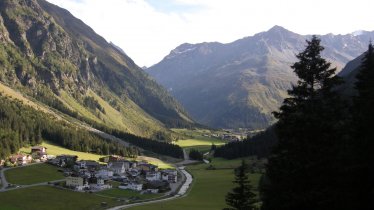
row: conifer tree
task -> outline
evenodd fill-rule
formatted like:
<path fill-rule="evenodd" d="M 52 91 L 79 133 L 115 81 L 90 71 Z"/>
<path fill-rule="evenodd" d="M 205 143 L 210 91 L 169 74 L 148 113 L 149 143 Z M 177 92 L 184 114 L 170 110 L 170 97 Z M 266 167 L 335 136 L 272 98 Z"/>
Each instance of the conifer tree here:
<path fill-rule="evenodd" d="M 353 125 L 354 129 L 353 140 L 355 151 L 356 161 L 355 165 L 356 177 L 352 177 L 356 180 L 359 180 L 356 186 L 358 194 L 357 195 L 358 200 L 357 205 L 359 205 L 357 209 L 374 209 L 374 164 L 374 134 L 373 130 L 374 118 L 374 113 L 373 109 L 374 105 L 374 48 L 371 42 L 362 61 L 362 64 L 357 75 L 357 81 L 355 85 L 358 94 L 353 101 Z"/>
<path fill-rule="evenodd" d="M 256 195 L 252 192 L 253 188 L 248 178 L 248 174 L 249 168 L 247 164 L 246 164 L 244 160 L 242 160 L 241 165 L 237 168 L 235 170 L 235 180 L 232 182 L 238 185 L 234 188 L 233 188 L 232 192 L 229 192 L 226 197 L 226 203 L 232 208 L 226 208 L 223 210 L 253 210 L 257 209 L 255 205 L 255 203 L 258 201 L 255 199 Z"/>
<path fill-rule="evenodd" d="M 320 44 L 320 39 L 314 36 L 307 43 L 306 49 L 297 55 L 298 61 L 291 67 L 299 78 L 298 82 L 288 92 L 290 97 L 285 99 L 279 111 L 273 114 L 279 120 L 275 127 L 279 142 L 269 158 L 266 177 L 267 185 L 262 187 L 263 210 L 302 210 L 329 209 L 334 209 L 337 200 L 335 196 L 339 197 L 339 187 L 333 186 L 338 175 L 340 166 L 337 157 L 341 129 L 340 122 L 343 117 L 340 98 L 333 88 L 341 81 L 335 75 L 336 68 L 330 68 L 331 64 L 321 57 L 321 53 L 324 49 Z"/>

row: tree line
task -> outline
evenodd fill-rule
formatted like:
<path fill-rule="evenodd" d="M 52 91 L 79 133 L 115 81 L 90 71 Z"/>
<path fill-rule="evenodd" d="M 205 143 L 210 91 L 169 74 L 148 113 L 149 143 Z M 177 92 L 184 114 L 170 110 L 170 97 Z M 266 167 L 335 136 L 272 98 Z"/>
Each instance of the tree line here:
<path fill-rule="evenodd" d="M 248 137 L 242 141 L 236 141 L 230 142 L 222 146 L 218 147 L 214 149 L 214 157 L 222 157 L 228 159 L 233 159 L 243 157 L 252 156 L 256 156 L 260 158 L 265 157 L 269 155 L 273 146 L 277 143 L 277 138 L 273 127 L 271 127 L 266 130 L 258 134 L 253 137 Z"/>
<path fill-rule="evenodd" d="M 125 141 L 144 149 L 158 154 L 170 156 L 176 158 L 183 158 L 184 156 L 183 149 L 179 146 L 168 142 L 164 142 L 150 139 L 133 135 L 119 130 L 106 128 L 102 128 L 104 131 Z"/>
<path fill-rule="evenodd" d="M 48 141 L 72 150 L 86 152 L 90 152 L 105 155 L 114 154 L 133 157 L 139 154 L 136 148 L 125 147 L 119 144 L 108 141 L 96 135 L 91 133 L 84 129 L 79 128 L 61 120 L 57 120 L 52 116 L 28 106 L 24 105 L 22 102 L 8 97 L 0 93 L 0 158 L 4 159 L 10 155 L 17 152 L 22 147 L 27 146 L 31 146 L 39 144 L 44 140 Z"/>
<path fill-rule="evenodd" d="M 204 157 L 202 153 L 196 149 L 191 149 L 189 152 L 189 158 L 193 160 L 197 160 L 202 161 Z"/>

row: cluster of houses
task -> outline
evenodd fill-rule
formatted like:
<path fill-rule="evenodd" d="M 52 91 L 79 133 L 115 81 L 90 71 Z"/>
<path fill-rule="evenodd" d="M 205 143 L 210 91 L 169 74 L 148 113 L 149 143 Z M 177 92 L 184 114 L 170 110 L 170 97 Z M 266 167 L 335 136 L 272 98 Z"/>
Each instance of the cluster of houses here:
<path fill-rule="evenodd" d="M 13 165 L 22 166 L 20 165 L 25 165 L 29 164 L 33 162 L 44 162 L 48 160 L 49 158 L 53 158 L 53 156 L 48 156 L 46 150 L 48 149 L 45 147 L 40 146 L 36 146 L 31 148 L 31 154 L 22 154 L 20 153 L 12 155 L 7 159 L 5 160 L 0 160 L 0 166 L 4 165 L 7 162 Z"/>
<path fill-rule="evenodd" d="M 123 157 L 114 155 L 101 158 L 100 161 L 106 164 L 100 164 L 99 162 L 88 160 L 78 160 L 78 156 L 70 155 L 60 155 L 56 156 L 48 155 L 46 147 L 39 146 L 31 147 L 31 154 L 16 154 L 11 156 L 6 160 L 0 160 L 0 166 L 4 165 L 6 161 L 14 165 L 26 165 L 32 162 L 45 162 L 60 167 L 60 171 L 64 173 L 65 179 L 65 187 L 78 191 L 97 191 L 112 188 L 114 184 L 120 189 L 126 189 L 138 191 L 144 193 L 155 193 L 170 191 L 170 184 L 178 182 L 178 176 L 177 171 L 173 169 L 159 170 L 158 166 L 149 163 L 144 161 L 140 162 L 127 160 Z"/>
<path fill-rule="evenodd" d="M 59 170 L 64 173 L 65 179 L 64 187 L 66 187 L 78 191 L 98 191 L 111 188 L 115 185 L 120 189 L 128 189 L 145 193 L 155 193 L 170 191 L 170 184 L 178 182 L 178 175 L 176 170 L 172 169 L 160 170 L 157 166 L 144 161 L 140 162 L 127 160 L 123 157 L 119 156 L 108 156 L 100 159 L 104 164 L 100 164 L 99 162 L 88 160 L 78 160 L 78 156 L 70 155 L 64 155 L 52 156 L 47 154 L 47 148 L 40 146 L 31 147 L 31 155 L 23 154 L 16 154 L 11 156 L 6 160 L 1 160 L 1 166 L 7 161 L 14 165 L 26 165 L 32 162 L 46 162 L 60 168 Z"/>
<path fill-rule="evenodd" d="M 202 136 L 207 137 L 213 138 L 217 138 L 222 140 L 231 141 L 236 141 L 243 140 L 245 137 L 245 135 L 241 134 L 218 134 L 212 133 L 214 134 L 202 134 Z"/>
<path fill-rule="evenodd" d="M 114 181 L 119 184 L 118 189 L 128 189 L 138 191 L 145 193 L 155 193 L 168 191 L 170 188 L 170 183 L 177 183 L 177 171 L 172 169 L 164 170 L 159 170 L 157 166 L 144 162 L 130 161 L 118 156 L 109 156 L 102 159 L 106 164 L 101 164 L 95 161 L 83 160 L 77 161 L 78 156 L 62 155 L 48 161 L 48 163 L 64 168 L 64 174 L 66 178 L 65 186 L 78 191 L 97 191 L 112 188 Z"/>

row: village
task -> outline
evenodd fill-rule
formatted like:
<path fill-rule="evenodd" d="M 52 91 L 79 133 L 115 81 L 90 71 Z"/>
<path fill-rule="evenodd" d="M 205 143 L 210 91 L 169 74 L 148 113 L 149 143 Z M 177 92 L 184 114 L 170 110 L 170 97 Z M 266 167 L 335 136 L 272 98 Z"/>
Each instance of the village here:
<path fill-rule="evenodd" d="M 0 166 L 10 167 L 15 166 L 24 166 L 29 164 L 42 163 L 50 164 L 56 166 L 65 177 L 64 182 L 55 183 L 58 186 L 80 192 L 97 192 L 103 190 L 110 189 L 114 187 L 125 190 L 132 190 L 144 194 L 166 193 L 174 189 L 178 188 L 178 173 L 176 169 L 160 169 L 156 166 L 145 161 L 126 160 L 124 157 L 112 155 L 100 158 L 100 162 L 89 160 L 78 160 L 78 156 L 72 155 L 48 155 L 46 147 L 39 146 L 35 146 L 31 148 L 30 154 L 18 154 L 10 156 L 7 160 L 2 160 Z"/>

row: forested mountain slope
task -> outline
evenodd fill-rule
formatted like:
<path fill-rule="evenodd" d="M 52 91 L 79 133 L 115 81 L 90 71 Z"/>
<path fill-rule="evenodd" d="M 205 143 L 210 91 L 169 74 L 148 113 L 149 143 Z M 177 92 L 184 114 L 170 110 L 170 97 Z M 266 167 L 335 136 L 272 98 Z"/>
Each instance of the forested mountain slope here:
<path fill-rule="evenodd" d="M 170 137 L 169 126 L 183 126 L 192 123 L 184 110 L 172 96 L 152 79 L 127 56 L 94 32 L 90 27 L 74 17 L 66 10 L 62 9 L 43 0 L 1 0 L 0 5 L 0 82 L 53 108 L 81 120 L 107 126 L 141 136 L 166 138 Z"/>

